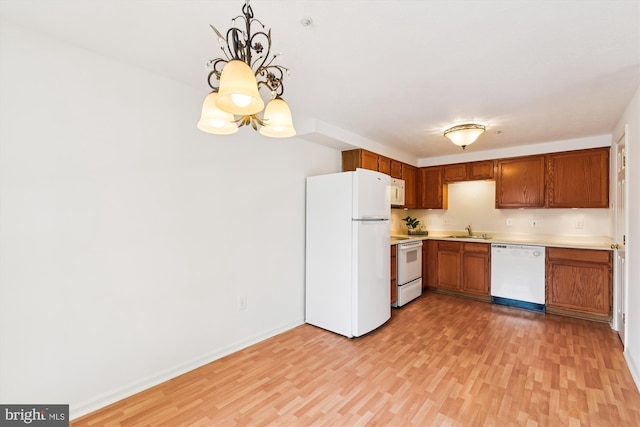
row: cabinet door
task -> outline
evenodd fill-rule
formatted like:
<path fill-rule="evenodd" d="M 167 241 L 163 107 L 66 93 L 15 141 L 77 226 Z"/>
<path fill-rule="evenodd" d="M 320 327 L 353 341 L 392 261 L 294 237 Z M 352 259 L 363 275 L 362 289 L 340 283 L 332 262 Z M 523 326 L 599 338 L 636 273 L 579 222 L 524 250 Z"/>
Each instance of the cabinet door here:
<path fill-rule="evenodd" d="M 391 245 L 390 264 L 390 278 L 391 278 L 390 282 L 391 290 L 391 304 L 395 303 L 397 296 L 397 268 L 396 259 L 397 245 Z"/>
<path fill-rule="evenodd" d="M 420 168 L 419 173 L 420 177 L 419 180 L 418 208 L 427 209 L 447 209 L 448 200 L 447 199 L 447 186 L 443 182 L 443 174 L 441 165 L 434 167 Z"/>
<path fill-rule="evenodd" d="M 545 201 L 544 174 L 545 156 L 529 156 L 525 157 L 498 160 L 497 167 L 496 194 L 496 208 L 511 208 L 544 207 Z"/>
<path fill-rule="evenodd" d="M 462 270 L 462 290 L 467 292 L 484 295 L 489 295 L 490 283 L 490 253 L 488 244 L 478 243 L 464 243 L 463 247 Z"/>
<path fill-rule="evenodd" d="M 489 160 L 487 161 L 481 161 L 469 163 L 467 167 L 467 180 L 489 180 L 494 178 L 494 160 Z"/>
<path fill-rule="evenodd" d="M 423 288 L 430 287 L 437 288 L 438 282 L 438 240 L 425 240 L 423 243 L 423 278 L 422 276 L 423 284 Z"/>
<path fill-rule="evenodd" d="M 609 204 L 609 147 L 558 153 L 547 155 L 547 205 L 551 208 L 608 208 Z"/>
<path fill-rule="evenodd" d="M 365 150 L 361 150 L 361 167 L 365 169 L 373 170 L 374 171 L 378 171 L 378 162 L 379 156 L 375 153 L 370 152 Z"/>
<path fill-rule="evenodd" d="M 378 156 L 378 171 L 385 174 L 390 175 L 391 171 L 391 159 L 388 158 L 383 156 Z"/>
<path fill-rule="evenodd" d="M 416 198 L 417 168 L 406 164 L 402 164 L 402 178 L 405 182 L 405 208 L 417 208 Z"/>
<path fill-rule="evenodd" d="M 360 162 L 360 149 L 350 150 L 342 151 L 341 155 L 342 157 L 342 172 L 351 171 L 355 171 L 356 168 L 361 167 Z"/>
<path fill-rule="evenodd" d="M 457 290 L 461 289 L 461 243 L 455 242 L 445 242 L 441 241 L 438 245 L 438 288 Z"/>
<path fill-rule="evenodd" d="M 567 260 L 554 260 L 547 263 L 547 306 L 576 310 L 609 316 L 611 314 L 610 269 L 608 265 L 578 262 Z"/>
<path fill-rule="evenodd" d="M 458 164 L 447 165 L 443 166 L 443 179 L 444 183 L 467 181 L 467 163 L 462 163 Z"/>
<path fill-rule="evenodd" d="M 392 178 L 396 178 L 401 179 L 402 177 L 402 163 L 398 161 L 391 159 L 390 164 L 390 175 Z"/>
<path fill-rule="evenodd" d="M 547 259 L 546 272 L 547 289 L 546 303 L 550 310 L 554 308 L 591 314 L 596 320 L 609 320 L 611 312 L 612 276 L 611 272 L 612 262 L 612 256 L 610 251 L 589 250 L 585 249 L 548 248 L 546 254 Z"/>

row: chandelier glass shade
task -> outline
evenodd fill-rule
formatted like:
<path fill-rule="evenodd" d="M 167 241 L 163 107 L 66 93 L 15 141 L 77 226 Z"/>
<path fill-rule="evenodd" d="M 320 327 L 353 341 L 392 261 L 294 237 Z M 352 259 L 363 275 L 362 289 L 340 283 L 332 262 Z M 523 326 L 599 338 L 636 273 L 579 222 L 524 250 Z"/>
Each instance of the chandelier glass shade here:
<path fill-rule="evenodd" d="M 294 136 L 296 132 L 291 121 L 291 113 L 289 108 L 285 101 L 280 98 L 275 98 L 268 103 L 265 109 L 264 117 L 263 120 L 269 125 L 261 127 L 259 133 L 265 136 L 279 138 L 284 138 Z"/>
<path fill-rule="evenodd" d="M 236 133 L 238 131 L 238 127 L 235 121 L 233 114 L 225 112 L 217 107 L 216 102 L 218 95 L 216 92 L 211 92 L 204 100 L 201 117 L 197 125 L 198 129 L 205 132 L 214 134 L 225 135 Z"/>
<path fill-rule="evenodd" d="M 449 128 L 444 131 L 444 136 L 456 145 L 462 147 L 462 149 L 476 141 L 476 140 L 486 129 L 486 125 L 477 123 L 466 123 L 464 124 L 460 124 Z"/>
<path fill-rule="evenodd" d="M 274 63 L 278 56 L 271 53 L 271 29 L 265 31 L 265 26 L 258 20 L 254 18 L 253 12 L 248 0 L 246 0 L 241 15 L 232 20 L 232 26 L 226 33 L 226 38 L 215 27 L 211 26 L 218 38 L 224 57 L 211 60 L 207 63 L 208 76 L 206 80 L 212 91 L 204 101 L 201 118 L 197 127 L 206 132 L 217 134 L 231 134 L 232 125 L 236 129 L 246 125 L 251 125 L 255 131 L 260 127 L 260 133 L 266 136 L 280 138 L 294 136 L 296 132 L 292 121 L 290 108 L 282 98 L 284 89 L 283 82 L 284 75 L 288 73 L 288 69 Z M 266 107 L 260 93 L 261 87 L 269 92 L 271 98 Z M 258 115 L 264 108 L 264 113 L 262 117 Z M 227 114 L 223 119 L 222 112 Z M 222 120 L 225 125 L 219 125 Z"/>
<path fill-rule="evenodd" d="M 234 115 L 251 115 L 260 112 L 264 107 L 264 103 L 258 91 L 257 81 L 251 69 L 247 64 L 240 60 L 232 60 L 226 64 L 221 74 L 217 100 L 216 105 L 220 108 Z"/>

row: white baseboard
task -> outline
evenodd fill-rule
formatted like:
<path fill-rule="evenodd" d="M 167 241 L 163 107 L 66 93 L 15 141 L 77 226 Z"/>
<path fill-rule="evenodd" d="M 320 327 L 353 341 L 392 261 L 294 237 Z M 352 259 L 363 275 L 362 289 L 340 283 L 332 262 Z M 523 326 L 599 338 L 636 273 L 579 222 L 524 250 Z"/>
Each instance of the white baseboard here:
<path fill-rule="evenodd" d="M 636 386 L 636 390 L 640 390 L 640 372 L 638 364 L 634 361 L 630 353 L 626 349 L 623 353 L 625 360 L 633 378 Z"/>
<path fill-rule="evenodd" d="M 134 382 L 113 391 L 94 397 L 83 402 L 70 404 L 70 419 L 73 420 L 87 414 L 164 382 L 197 368 L 235 352 L 296 327 L 302 325 L 305 321 L 301 321 L 288 324 L 272 330 L 263 332 L 255 336 L 240 341 L 226 347 L 201 356 L 159 373 Z"/>

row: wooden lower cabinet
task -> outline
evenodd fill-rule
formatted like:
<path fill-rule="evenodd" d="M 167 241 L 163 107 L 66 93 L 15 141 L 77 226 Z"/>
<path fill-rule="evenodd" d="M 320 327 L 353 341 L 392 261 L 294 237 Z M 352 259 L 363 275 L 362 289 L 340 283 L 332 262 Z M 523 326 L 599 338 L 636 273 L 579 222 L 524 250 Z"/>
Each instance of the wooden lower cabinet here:
<path fill-rule="evenodd" d="M 438 289 L 461 290 L 462 256 L 462 243 L 456 242 L 440 241 L 438 244 L 438 257 L 437 261 L 438 269 Z"/>
<path fill-rule="evenodd" d="M 490 301 L 490 245 L 485 243 L 475 243 L 444 241 L 438 241 L 437 246 L 437 290 L 468 296 L 487 301 Z"/>
<path fill-rule="evenodd" d="M 397 245 L 391 245 L 390 266 L 390 278 L 391 278 L 390 282 L 391 298 L 390 303 L 392 304 L 396 302 L 397 296 L 397 265 L 396 261 L 397 257 Z"/>
<path fill-rule="evenodd" d="M 438 280 L 438 240 L 425 240 L 423 243 L 423 258 L 422 262 L 423 274 L 423 289 L 429 288 L 436 289 Z"/>
<path fill-rule="evenodd" d="M 603 321 L 611 320 L 612 304 L 612 255 L 610 251 L 602 250 L 572 249 L 566 248 L 547 248 L 546 255 L 546 312 Z"/>
<path fill-rule="evenodd" d="M 463 271 L 462 291 L 486 296 L 490 295 L 490 245 L 482 243 L 463 243 L 462 269 Z"/>

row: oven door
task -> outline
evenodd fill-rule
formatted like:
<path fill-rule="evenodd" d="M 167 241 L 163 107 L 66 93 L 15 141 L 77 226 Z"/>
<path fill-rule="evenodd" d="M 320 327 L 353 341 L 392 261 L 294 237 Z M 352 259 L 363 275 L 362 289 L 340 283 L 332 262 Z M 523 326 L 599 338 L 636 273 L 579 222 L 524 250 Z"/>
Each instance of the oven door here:
<path fill-rule="evenodd" d="M 422 277 L 422 241 L 417 240 L 415 241 L 399 243 L 397 246 L 397 284 L 402 285 Z"/>

